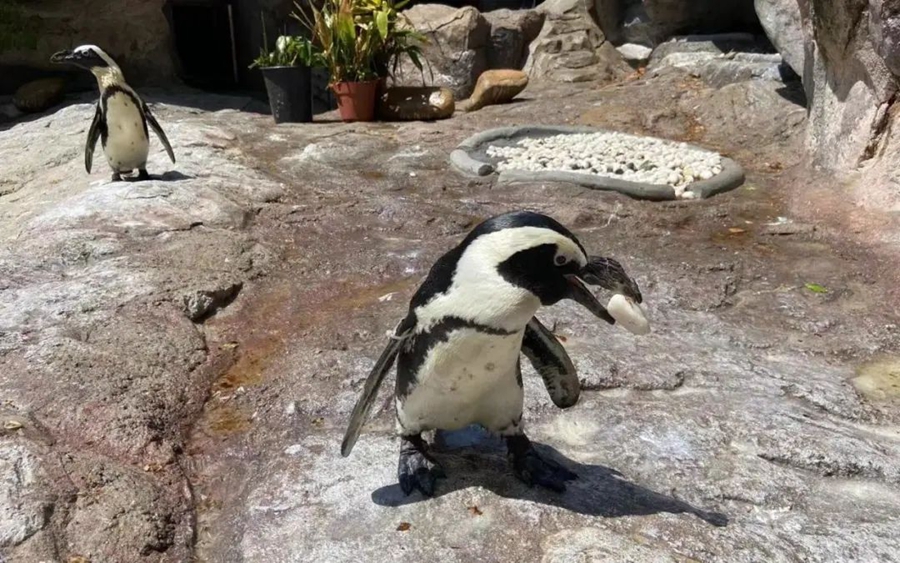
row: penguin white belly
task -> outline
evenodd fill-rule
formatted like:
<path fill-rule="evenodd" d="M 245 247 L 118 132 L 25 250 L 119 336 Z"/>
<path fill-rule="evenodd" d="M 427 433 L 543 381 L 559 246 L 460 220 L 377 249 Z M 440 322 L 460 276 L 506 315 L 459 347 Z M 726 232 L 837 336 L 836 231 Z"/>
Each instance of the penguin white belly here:
<path fill-rule="evenodd" d="M 142 113 L 131 97 L 123 93 L 116 93 L 108 98 L 106 108 L 107 139 L 104 148 L 104 152 L 111 168 L 115 171 L 126 172 L 145 167 L 149 151 L 149 142 L 144 129 Z"/>
<path fill-rule="evenodd" d="M 419 372 L 419 378 L 409 394 L 397 404 L 398 421 L 405 432 L 416 432 L 432 429 L 454 430 L 477 423 L 493 431 L 504 429 L 519 418 L 522 412 L 524 393 L 518 381 L 517 366 L 524 332 L 508 335 L 493 335 L 466 328 L 453 331 L 446 342 L 440 342 L 431 349 Z"/>

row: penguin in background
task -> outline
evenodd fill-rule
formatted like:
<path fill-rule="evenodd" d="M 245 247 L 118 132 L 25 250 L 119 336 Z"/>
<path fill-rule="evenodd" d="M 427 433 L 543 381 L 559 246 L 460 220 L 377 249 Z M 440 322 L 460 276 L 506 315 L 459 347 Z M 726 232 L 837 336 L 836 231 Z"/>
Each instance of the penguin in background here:
<path fill-rule="evenodd" d="M 343 457 L 350 454 L 383 379 L 397 361 L 395 400 L 397 429 L 401 439 L 398 469 L 399 484 L 406 495 L 417 489 L 427 496 L 433 495 L 437 479 L 446 476 L 420 433 L 433 430 L 454 430 L 477 424 L 504 438 L 513 474 L 530 486 L 535 484 L 560 492 L 576 474 L 540 455 L 526 436 L 522 419 L 524 395 L 519 355 L 525 354 L 540 375 L 556 407 L 571 408 L 579 399 L 580 385 L 573 363 L 556 337 L 534 316 L 539 308 L 570 298 L 610 324 L 619 323 L 632 332 L 644 335 L 650 328 L 636 303 L 643 302 L 639 287 L 616 260 L 590 256 L 574 235 L 551 217 L 531 212 L 514 212 L 494 217 L 478 225 L 460 244 L 438 259 L 412 298 L 407 312 L 369 375 L 351 416 L 341 449 Z M 598 285 L 615 293 L 607 310 L 584 284 Z"/>
<path fill-rule="evenodd" d="M 122 71 L 112 58 L 99 47 L 92 45 L 82 45 L 71 51 L 59 51 L 50 58 L 53 63 L 72 64 L 89 71 L 95 76 L 99 87 L 100 97 L 96 104 L 94 117 L 89 130 L 85 148 L 85 168 L 89 174 L 92 168 L 93 154 L 96 143 L 99 138 L 107 161 L 113 172 L 111 181 L 120 181 L 122 175 L 138 170 L 137 180 L 151 179 L 145 168 L 149 152 L 148 124 L 161 141 L 171 161 L 175 164 L 175 157 L 168 139 L 146 104 L 126 82 Z"/>

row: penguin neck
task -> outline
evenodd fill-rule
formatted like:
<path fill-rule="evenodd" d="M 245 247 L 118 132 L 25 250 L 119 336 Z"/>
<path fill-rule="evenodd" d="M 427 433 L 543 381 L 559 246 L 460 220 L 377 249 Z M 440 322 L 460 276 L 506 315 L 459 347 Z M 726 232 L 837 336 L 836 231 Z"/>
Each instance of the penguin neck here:
<path fill-rule="evenodd" d="M 118 67 L 111 66 L 101 69 L 94 70 L 93 73 L 97 81 L 99 89 L 102 91 L 112 86 L 122 86 L 126 85 L 123 73 Z"/>

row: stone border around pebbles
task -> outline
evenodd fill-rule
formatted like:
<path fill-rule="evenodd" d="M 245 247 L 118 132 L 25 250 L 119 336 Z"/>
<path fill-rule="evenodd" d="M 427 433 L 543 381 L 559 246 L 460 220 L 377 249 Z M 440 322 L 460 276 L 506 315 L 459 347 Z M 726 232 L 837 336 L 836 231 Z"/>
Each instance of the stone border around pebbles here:
<path fill-rule="evenodd" d="M 612 131 L 582 126 L 518 126 L 492 129 L 478 133 L 464 140 L 450 155 L 451 164 L 462 173 L 469 176 L 484 177 L 497 173 L 499 181 L 512 183 L 538 181 L 572 183 L 599 190 L 616 191 L 637 199 L 657 201 L 666 201 L 679 199 L 671 186 L 628 181 L 585 173 L 558 170 L 542 171 L 508 170 L 497 172 L 495 164 L 482 152 L 491 142 L 501 139 L 509 141 L 519 138 L 565 134 L 606 133 Z M 730 158 L 721 156 L 722 171 L 711 178 L 693 182 L 687 186 L 687 191 L 694 193 L 696 198 L 704 199 L 736 188 L 742 185 L 745 179 L 742 167 Z M 694 145 L 687 146 L 701 150 L 708 150 Z"/>

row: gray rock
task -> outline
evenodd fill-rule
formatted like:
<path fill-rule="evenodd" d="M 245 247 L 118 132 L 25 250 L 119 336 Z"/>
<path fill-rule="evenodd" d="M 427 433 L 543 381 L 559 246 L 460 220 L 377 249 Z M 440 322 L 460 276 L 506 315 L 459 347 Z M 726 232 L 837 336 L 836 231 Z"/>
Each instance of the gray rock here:
<path fill-rule="evenodd" d="M 876 53 L 884 59 L 886 65 L 895 76 L 900 76 L 900 0 L 869 0 L 868 12 L 869 22 L 869 27 Z"/>
<path fill-rule="evenodd" d="M 40 470 L 38 457 L 25 446 L 12 440 L 2 440 L 0 444 L 0 548 L 14 547 L 24 542 L 44 527 L 48 521 L 50 504 L 41 497 L 38 474 Z M 0 419 L 0 432 L 5 421 Z"/>
<path fill-rule="evenodd" d="M 650 47 L 634 43 L 627 43 L 616 47 L 616 48 L 625 60 L 633 64 L 642 64 L 649 61 L 652 51 Z"/>
<path fill-rule="evenodd" d="M 491 26 L 477 9 L 470 7 L 457 9 L 437 4 L 419 4 L 403 12 L 414 27 L 428 38 L 429 44 L 423 48 L 424 59 L 427 63 L 424 78 L 409 60 L 405 61 L 394 83 L 395 86 L 419 86 L 423 85 L 447 87 L 452 91 L 456 99 L 463 99 L 470 95 L 480 74 L 488 68 L 488 49 L 491 37 Z"/>
<path fill-rule="evenodd" d="M 563 82 L 578 82 L 596 80 L 604 80 L 623 75 L 631 69 L 612 45 L 608 42 L 588 11 L 585 4 L 576 0 L 549 0 L 538 8 L 545 16 L 544 24 L 538 36 L 529 46 L 529 55 L 524 68 L 531 80 L 551 80 Z"/>
<path fill-rule="evenodd" d="M 503 9 L 483 13 L 490 26 L 490 43 L 487 52 L 487 64 L 489 69 L 521 69 L 527 60 L 528 52 L 528 47 L 540 32 L 545 17 L 543 12 L 536 10 L 516 10 Z"/>
<path fill-rule="evenodd" d="M 807 135 L 807 143 L 817 164 L 830 170 L 850 170 L 877 153 L 877 148 L 885 141 L 882 137 L 894 118 L 888 110 L 892 104 L 896 89 L 896 79 L 873 43 L 872 28 L 866 14 L 867 4 L 822 3 L 801 0 L 801 13 L 809 14 L 804 27 L 805 48 L 807 55 L 802 78 L 809 102 L 809 125 Z M 892 38 L 890 26 L 875 26 L 881 38 L 877 45 L 887 46 Z M 883 52 L 890 51 L 885 46 Z"/>
<path fill-rule="evenodd" d="M 775 47 L 782 55 L 789 66 L 799 75 L 803 74 L 806 64 L 805 42 L 801 20 L 800 2 L 796 0 L 755 0 L 754 7 L 760 22 L 767 36 Z"/>

